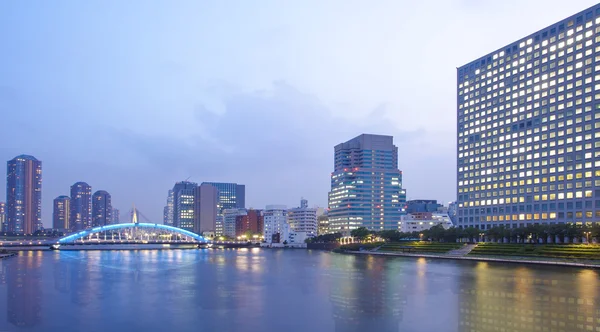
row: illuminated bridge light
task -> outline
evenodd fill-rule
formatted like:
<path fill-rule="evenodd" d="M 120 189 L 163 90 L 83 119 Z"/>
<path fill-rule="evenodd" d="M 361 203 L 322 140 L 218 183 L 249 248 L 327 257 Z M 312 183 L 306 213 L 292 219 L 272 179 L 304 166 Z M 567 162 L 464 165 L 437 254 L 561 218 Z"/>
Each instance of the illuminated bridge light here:
<path fill-rule="evenodd" d="M 161 230 L 186 236 L 202 243 L 210 242 L 201 236 L 192 232 L 179 228 L 161 224 L 141 223 L 125 223 L 123 224 L 116 224 L 97 227 L 86 230 L 60 238 L 56 243 L 63 244 L 72 243 L 78 240 L 83 239 L 91 235 L 109 231 L 120 230 L 149 229 Z"/>

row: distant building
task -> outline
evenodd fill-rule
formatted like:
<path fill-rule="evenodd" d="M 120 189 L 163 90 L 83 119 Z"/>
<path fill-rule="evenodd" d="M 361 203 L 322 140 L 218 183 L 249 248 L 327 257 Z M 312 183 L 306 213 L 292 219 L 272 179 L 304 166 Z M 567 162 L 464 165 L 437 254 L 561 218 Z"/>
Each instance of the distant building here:
<path fill-rule="evenodd" d="M 223 221 L 224 219 L 223 228 L 223 235 L 233 238 L 237 237 L 236 232 L 236 221 L 238 216 L 242 216 L 247 215 L 246 209 L 240 209 L 235 208 L 231 209 L 225 209 L 223 212 Z"/>
<path fill-rule="evenodd" d="M 112 211 L 112 224 L 119 224 L 120 222 L 120 210 L 115 208 L 113 208 Z"/>
<path fill-rule="evenodd" d="M 20 155 L 7 162 L 7 197 L 6 207 L 7 231 L 26 234 L 31 234 L 42 228 L 41 214 L 42 182 L 42 163 L 32 156 L 26 155 Z"/>
<path fill-rule="evenodd" d="M 253 235 L 261 235 L 262 237 L 263 231 L 264 221 L 264 217 L 261 210 L 248 209 L 245 215 L 238 215 L 236 218 L 235 233 L 236 237 L 241 236 L 247 233 L 251 233 Z"/>
<path fill-rule="evenodd" d="M 202 234 L 205 232 L 215 232 L 218 210 L 218 191 L 214 186 L 204 183 L 196 188 L 195 195 L 195 211 L 194 232 L 198 234 Z"/>
<path fill-rule="evenodd" d="M 406 203 L 406 213 L 425 212 L 435 212 L 439 210 L 437 209 L 443 206 L 436 201 L 438 200 L 407 200 Z"/>
<path fill-rule="evenodd" d="M 308 238 L 311 238 L 317 236 L 318 231 L 317 208 L 308 208 L 308 201 L 302 198 L 300 207 L 294 208 L 288 210 L 288 223 L 291 229 L 295 232 L 304 232 Z"/>
<path fill-rule="evenodd" d="M 7 227 L 6 222 L 6 205 L 4 202 L 0 202 L 0 231 L 5 231 Z"/>
<path fill-rule="evenodd" d="M 174 194 L 173 190 L 169 190 L 168 192 L 167 203 L 163 211 L 163 224 L 171 226 L 175 225 L 174 224 Z"/>
<path fill-rule="evenodd" d="M 267 205 L 263 213 L 264 215 L 264 230 L 263 234 L 264 240 L 267 244 L 276 243 L 282 243 L 289 238 L 290 228 L 287 219 L 287 207 L 284 205 Z"/>
<path fill-rule="evenodd" d="M 103 190 L 99 190 L 94 193 L 92 199 L 92 226 L 96 227 L 101 226 L 110 225 L 112 221 L 112 210 L 111 195 L 107 192 Z"/>
<path fill-rule="evenodd" d="M 324 214 L 317 217 L 318 227 L 318 232 L 317 230 L 318 235 L 322 235 L 330 233 L 329 225 L 329 221 L 328 214 Z"/>
<path fill-rule="evenodd" d="M 185 181 L 175 183 L 173 190 L 173 209 L 174 211 L 173 226 L 181 228 L 190 231 L 194 232 L 194 221 L 195 217 L 194 213 L 195 203 L 195 192 L 198 185 L 196 183 Z"/>
<path fill-rule="evenodd" d="M 225 235 L 224 226 L 224 209 L 241 209 L 245 208 L 245 185 L 233 183 L 207 182 L 203 182 L 203 184 L 213 185 L 218 191 L 218 198 L 217 217 L 215 223 L 215 236 L 221 236 Z"/>
<path fill-rule="evenodd" d="M 71 186 L 70 215 L 69 222 L 72 230 L 77 231 L 92 227 L 92 190 L 91 186 L 84 182 L 77 182 Z"/>
<path fill-rule="evenodd" d="M 429 212 L 418 212 L 411 214 L 403 215 L 399 224 L 399 231 L 408 233 L 409 232 L 419 232 L 430 228 L 437 225 L 442 225 L 445 230 L 453 226 L 453 225 L 448 214 L 447 213 Z"/>
<path fill-rule="evenodd" d="M 53 224 L 52 229 L 66 231 L 70 229 L 70 225 L 69 221 L 70 215 L 70 196 L 59 196 L 53 200 Z"/>
<path fill-rule="evenodd" d="M 393 143 L 393 136 L 388 136 L 363 134 L 335 147 L 334 171 L 331 175 L 331 190 L 329 194 L 329 225 L 331 232 L 341 232 L 348 235 L 351 230 L 361 227 L 374 231 L 397 229 L 400 216 L 404 214 L 406 192 L 402 187 L 402 173 L 398 168 L 398 149 Z"/>
<path fill-rule="evenodd" d="M 457 204 L 455 200 L 454 202 L 450 202 L 448 206 L 448 213 L 454 225 L 458 224 L 457 223 L 456 217 L 457 213 Z"/>

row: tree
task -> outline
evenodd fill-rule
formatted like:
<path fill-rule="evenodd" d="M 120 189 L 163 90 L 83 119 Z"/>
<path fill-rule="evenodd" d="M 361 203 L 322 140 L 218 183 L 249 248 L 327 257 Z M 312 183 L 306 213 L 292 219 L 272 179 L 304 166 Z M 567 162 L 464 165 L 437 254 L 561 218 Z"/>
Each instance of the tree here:
<path fill-rule="evenodd" d="M 351 231 L 351 236 L 359 239 L 362 240 L 366 239 L 367 237 L 371 235 L 371 232 L 364 227 L 360 227 Z"/>

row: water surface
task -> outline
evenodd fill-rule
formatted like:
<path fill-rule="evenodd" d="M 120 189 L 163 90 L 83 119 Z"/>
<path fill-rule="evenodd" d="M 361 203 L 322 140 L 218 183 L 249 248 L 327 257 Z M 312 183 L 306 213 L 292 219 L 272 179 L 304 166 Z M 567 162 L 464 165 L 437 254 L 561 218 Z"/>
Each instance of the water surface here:
<path fill-rule="evenodd" d="M 205 250 L 100 251 L 22 252 L 19 256 L 0 261 L 0 331 L 284 331 L 289 332 L 358 331 L 600 331 L 600 283 L 597 271 L 572 268 L 387 257 L 343 255 L 316 251 L 247 249 Z"/>

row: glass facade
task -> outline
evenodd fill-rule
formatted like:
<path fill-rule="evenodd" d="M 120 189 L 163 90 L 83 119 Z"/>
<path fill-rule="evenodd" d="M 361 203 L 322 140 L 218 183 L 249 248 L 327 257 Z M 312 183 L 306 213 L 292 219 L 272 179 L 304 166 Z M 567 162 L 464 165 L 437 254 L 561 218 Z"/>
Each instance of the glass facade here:
<path fill-rule="evenodd" d="M 42 228 L 41 213 L 41 197 L 42 175 L 41 162 L 32 156 L 24 155 L 20 155 L 7 162 L 7 198 L 6 207 L 7 231 L 24 234 L 31 234 Z"/>
<path fill-rule="evenodd" d="M 220 236 L 225 235 L 225 230 L 224 209 L 245 209 L 245 185 L 233 183 L 204 182 L 203 184 L 211 185 L 218 190 L 218 198 L 217 217 L 215 223 L 215 235 Z"/>
<path fill-rule="evenodd" d="M 101 190 L 95 192 L 92 199 L 92 224 L 94 227 L 101 226 L 110 225 L 112 222 L 112 214 L 111 195 L 105 191 Z"/>
<path fill-rule="evenodd" d="M 330 231 L 347 233 L 351 230 L 361 227 L 365 227 L 370 230 L 397 230 L 400 217 L 404 213 L 405 191 L 402 187 L 402 173 L 398 168 L 398 151 L 391 136 L 371 135 L 363 134 L 345 143 L 340 144 L 335 147 L 335 160 L 334 171 L 331 175 L 331 190 L 329 194 L 329 211 L 328 215 Z"/>
<path fill-rule="evenodd" d="M 77 231 L 89 228 L 92 226 L 92 190 L 91 186 L 84 182 L 78 182 L 71 186 L 70 216 L 69 221 L 71 230 Z"/>
<path fill-rule="evenodd" d="M 519 227 L 537 223 L 592 223 L 600 220 L 600 96 L 600 4 L 508 45 L 457 69 L 458 130 L 457 159 L 457 221 L 459 226 L 486 229 L 497 226 Z"/>
<path fill-rule="evenodd" d="M 70 211 L 70 196 L 60 196 L 55 198 L 53 202 L 53 229 L 67 230 L 70 229 L 69 223 Z"/>
<path fill-rule="evenodd" d="M 194 211 L 195 199 L 195 191 L 198 185 L 192 182 L 182 181 L 184 182 L 177 182 L 173 189 L 173 220 L 174 226 L 190 231 L 194 231 L 194 219 L 195 215 Z"/>

